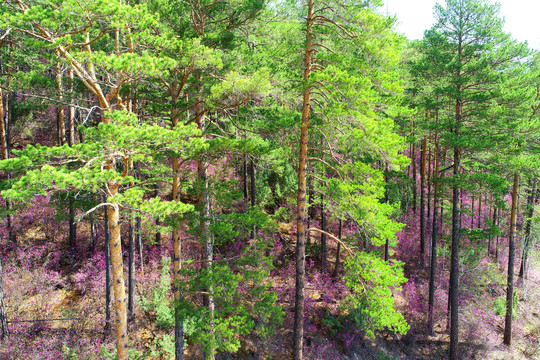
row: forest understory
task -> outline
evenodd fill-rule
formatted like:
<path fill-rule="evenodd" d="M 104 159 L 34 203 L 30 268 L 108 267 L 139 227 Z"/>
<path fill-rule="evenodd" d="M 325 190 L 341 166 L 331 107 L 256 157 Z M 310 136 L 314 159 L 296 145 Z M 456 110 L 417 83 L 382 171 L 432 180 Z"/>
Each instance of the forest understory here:
<path fill-rule="evenodd" d="M 538 215 L 540 164 L 540 52 L 506 34 L 500 5 L 489 0 L 446 0 L 434 6 L 434 23 L 418 41 L 396 33 L 396 18 L 384 11 L 382 0 L 321 1 L 209 0 L 0 0 L 0 360 L 139 360 L 360 360 L 397 360 L 540 359 L 540 219 Z"/>
<path fill-rule="evenodd" d="M 17 218 L 19 241 L 15 244 L 4 241 L 0 244 L 3 268 L 3 281 L 11 335 L 1 343 L 0 359 L 107 359 L 113 356 L 114 336 L 105 320 L 105 258 L 103 248 L 103 231 L 97 232 L 97 248 L 93 251 L 88 223 L 80 223 L 76 249 L 70 248 L 65 241 L 50 241 L 67 232 L 65 224 L 59 223 L 44 196 Z M 340 278 L 333 276 L 336 256 L 336 245 L 329 246 L 328 261 L 331 265 L 326 271 L 321 270 L 319 238 L 312 236 L 312 245 L 307 254 L 306 319 L 305 359 L 321 360 L 334 359 L 372 359 L 376 360 L 407 359 L 447 359 L 449 339 L 447 317 L 448 259 L 441 255 L 438 275 L 435 332 L 434 336 L 426 334 L 427 290 L 429 271 L 421 267 L 417 252 L 410 250 L 417 247 L 419 216 L 411 211 L 402 218 L 407 225 L 399 234 L 395 256 L 405 263 L 405 273 L 408 280 L 401 291 L 393 291 L 397 307 L 404 314 L 411 327 L 407 335 L 398 335 L 385 331 L 378 331 L 375 338 L 367 337 L 340 315 L 339 304 L 349 291 Z M 538 359 L 540 352 L 540 259 L 538 249 L 534 250 L 527 280 L 520 279 L 516 282 L 519 296 L 515 313 L 514 342 L 511 348 L 503 345 L 504 315 L 499 312 L 504 306 L 507 249 L 506 238 L 501 237 L 498 262 L 494 261 L 494 248 L 489 258 L 482 254 L 472 270 L 462 272 L 460 295 L 460 342 L 463 359 Z M 279 222 L 278 231 L 272 235 L 275 268 L 267 279 L 278 296 L 278 304 L 285 313 L 284 321 L 269 338 L 241 337 L 241 347 L 237 353 L 219 352 L 217 359 L 290 359 L 294 302 L 294 269 L 290 260 L 294 256 L 295 224 Z M 154 290 L 160 288 L 160 275 L 170 279 L 170 269 L 163 270 L 162 258 L 172 256 L 171 251 L 156 244 L 148 245 L 146 239 L 154 239 L 154 233 L 144 233 L 143 264 L 137 256 L 135 320 L 129 327 L 134 359 L 168 359 L 174 357 L 174 348 L 170 346 L 171 330 L 156 325 L 157 310 L 141 308 L 141 297 L 151 298 Z M 205 356 L 199 346 L 187 346 L 186 359 L 200 359 Z M 199 251 L 200 244 L 195 240 L 186 245 L 187 251 Z M 170 284 L 164 288 L 165 300 L 173 297 Z M 525 292 L 527 301 L 522 300 Z"/>

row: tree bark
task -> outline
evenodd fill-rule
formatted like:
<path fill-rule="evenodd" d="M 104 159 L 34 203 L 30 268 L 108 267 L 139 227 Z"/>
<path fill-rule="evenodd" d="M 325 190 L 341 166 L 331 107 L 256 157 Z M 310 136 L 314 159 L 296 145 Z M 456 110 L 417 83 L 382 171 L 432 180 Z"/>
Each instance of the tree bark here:
<path fill-rule="evenodd" d="M 307 180 L 307 198 L 306 202 L 307 212 L 307 228 L 311 228 L 311 220 L 313 217 L 313 212 L 314 208 L 313 205 L 314 193 L 313 186 L 313 182 L 312 178 L 306 175 L 307 177 L 306 182 Z M 306 242 L 307 244 L 311 244 L 311 236 L 310 232 L 308 232 Z"/>
<path fill-rule="evenodd" d="M 0 144 L 2 155 L 2 160 L 8 159 L 8 149 L 7 138 L 5 122 L 4 101 L 3 94 L 2 95 L 2 90 L 0 87 L 0 140 Z"/>
<path fill-rule="evenodd" d="M 133 215 L 129 212 L 128 217 L 128 277 L 128 322 L 133 324 L 135 320 L 134 307 L 135 273 L 135 240 Z"/>
<path fill-rule="evenodd" d="M 454 147 L 454 162 L 453 173 L 454 177 L 453 190 L 452 225 L 452 241 L 451 260 L 450 283 L 450 335 L 449 360 L 459 360 L 459 354 L 458 345 L 459 343 L 459 314 L 458 310 L 459 302 L 459 245 L 461 220 L 460 197 L 460 191 L 459 184 L 457 180 L 460 170 L 460 156 L 459 149 L 456 144 Z M 456 126 L 454 134 L 456 138 L 459 138 L 459 132 L 458 127 L 461 121 L 462 107 L 462 103 L 460 99 L 456 99 L 456 115 L 455 113 Z M 458 90 L 461 91 L 460 87 Z"/>
<path fill-rule="evenodd" d="M 412 186 L 413 194 L 413 212 L 416 213 L 417 207 L 417 191 L 416 176 L 417 172 L 416 167 L 416 158 L 415 145 L 413 142 L 412 147 L 412 156 L 413 180 L 413 188 Z"/>
<path fill-rule="evenodd" d="M 141 217 L 137 215 L 136 220 L 136 237 L 139 248 L 140 265 L 140 269 L 141 273 L 144 273 L 144 265 L 143 248 L 142 227 Z"/>
<path fill-rule="evenodd" d="M 65 143 L 65 122 L 64 117 L 63 96 L 62 73 L 63 71 L 60 63 L 58 63 L 56 69 L 56 82 L 57 90 L 60 102 L 56 107 L 57 113 L 57 127 L 58 131 L 57 136 L 57 142 L 60 147 Z"/>
<path fill-rule="evenodd" d="M 471 199 L 472 197 L 471 204 L 471 220 L 470 229 L 472 230 L 474 229 L 474 225 L 475 207 L 475 198 L 474 194 L 471 194 Z"/>
<path fill-rule="evenodd" d="M 433 209 L 431 247 L 431 259 L 430 272 L 429 285 L 428 308 L 428 331 L 432 336 L 434 332 L 433 326 L 435 290 L 435 280 L 437 269 L 437 252 L 438 224 L 437 220 L 438 214 L 438 203 L 437 203 L 439 195 L 438 190 L 438 177 L 440 157 L 439 152 L 439 145 L 436 137 L 434 160 L 434 169 L 433 182 L 434 180 Z"/>
<path fill-rule="evenodd" d="M 256 192 L 255 171 L 255 165 L 252 157 L 250 160 L 250 172 L 251 192 L 251 206 L 254 207 L 256 206 Z M 255 237 L 256 230 L 255 226 L 254 226 L 251 233 L 251 238 L 254 239 Z"/>
<path fill-rule="evenodd" d="M 92 242 L 92 253 L 96 253 L 95 252 L 97 245 L 97 239 L 96 228 L 93 213 L 91 213 L 90 215 L 89 213 L 90 227 L 90 234 Z"/>
<path fill-rule="evenodd" d="M 430 223 L 431 211 L 431 185 L 433 176 L 432 173 L 432 164 L 433 166 L 432 157 L 432 153 L 431 149 L 428 149 L 427 164 L 426 163 L 427 169 L 426 179 L 427 185 L 427 198 L 426 205 L 427 209 L 426 214 L 426 229 L 425 233 L 429 234 Z"/>
<path fill-rule="evenodd" d="M 526 216 L 525 239 L 523 249 L 521 263 L 518 277 L 522 278 L 526 276 L 526 272 L 528 264 L 528 257 L 530 250 L 532 241 L 531 234 L 531 220 L 533 216 L 534 212 L 534 206 L 535 202 L 534 199 L 536 194 L 537 180 L 536 175 L 533 180 L 530 196 L 528 197 L 528 201 L 527 208 L 528 212 Z"/>
<path fill-rule="evenodd" d="M 121 239 L 119 219 L 119 211 L 116 204 L 109 206 L 108 216 L 109 224 L 112 273 L 113 288 L 115 303 L 116 331 L 117 339 L 117 352 L 118 360 L 128 359 L 128 345 L 127 322 L 127 315 L 125 285 L 123 269 L 123 264 L 121 244 Z M 115 197 L 118 192 L 118 183 L 113 183 L 108 185 L 108 197 Z"/>
<path fill-rule="evenodd" d="M 70 66 L 69 70 L 70 86 L 70 102 L 68 120 L 68 142 L 69 146 L 73 146 L 75 142 L 75 117 L 74 96 L 73 87 L 74 77 L 73 70 Z"/>
<path fill-rule="evenodd" d="M 184 360 L 184 333 L 183 320 L 180 316 L 179 308 L 178 308 L 182 295 L 180 291 L 182 260 L 182 242 L 179 229 L 175 227 L 172 234 L 173 248 L 174 257 L 173 258 L 174 284 L 173 288 L 175 301 L 175 360 Z M 171 157 L 172 165 L 173 178 L 172 195 L 172 200 L 179 202 L 180 200 L 180 159 L 176 157 Z M 171 110 L 171 120 L 173 129 L 178 125 L 179 119 L 179 112 L 175 105 Z M 179 90 L 170 95 L 172 95 L 175 104 L 178 99 L 174 94 L 180 94 Z M 247 190 L 246 183 L 244 185 L 246 192 Z M 245 194 L 245 198 L 247 201 L 247 194 Z"/>
<path fill-rule="evenodd" d="M 155 241 L 159 248 L 162 249 L 163 249 L 163 247 L 161 243 L 162 239 L 161 237 L 161 233 L 158 227 L 160 225 L 160 221 L 159 217 L 156 217 L 155 220 L 156 229 L 155 234 Z M 157 183 L 155 185 L 154 193 L 154 197 L 158 197 L 159 195 L 159 187 Z"/>
<path fill-rule="evenodd" d="M 322 250 L 321 257 L 321 261 L 322 271 L 326 271 L 327 269 L 327 239 L 325 234 L 321 232 L 321 246 Z M 326 217 L 325 213 L 324 204 L 324 196 L 325 195 L 321 194 L 321 228 L 325 233 L 327 230 Z"/>
<path fill-rule="evenodd" d="M 515 235 L 517 212 L 518 191 L 519 185 L 519 175 L 517 171 L 514 174 L 512 198 L 512 203 L 510 223 L 509 242 L 508 271 L 507 283 L 506 308 L 504 338 L 504 344 L 510 346 L 512 339 L 512 321 L 513 299 L 514 272 L 515 250 Z"/>
<path fill-rule="evenodd" d="M 71 249 L 75 249 L 76 243 L 77 229 L 77 225 L 75 221 L 75 210 L 73 196 L 75 195 L 71 193 L 68 193 L 69 201 L 68 199 L 69 213 L 69 245 Z"/>
<path fill-rule="evenodd" d="M 493 214 L 492 223 L 494 228 L 496 224 L 497 205 L 496 207 L 495 198 L 493 195 Z M 491 256 L 491 252 L 493 237 L 493 233 L 491 230 L 490 233 L 488 244 L 488 256 Z"/>
<path fill-rule="evenodd" d="M 203 266 L 208 272 L 212 272 L 213 252 L 214 239 L 210 230 L 211 211 L 210 210 L 209 185 L 208 176 L 208 164 L 203 155 L 203 159 L 198 162 L 198 175 L 200 179 L 202 187 L 199 197 L 200 215 L 200 230 L 203 247 Z M 207 289 L 208 295 L 204 295 L 204 302 L 208 310 L 209 315 L 210 335 L 209 346 L 206 350 L 205 356 L 206 360 L 214 360 L 216 354 L 214 334 L 213 336 L 215 304 L 213 294 L 213 286 L 209 285 Z M 206 139 L 205 131 L 206 127 L 204 112 L 202 108 L 202 101 L 200 98 L 196 104 L 196 109 L 197 123 L 204 139 Z"/>
<path fill-rule="evenodd" d="M 293 337 L 293 360 L 303 360 L 303 348 L 305 293 L 305 246 L 307 234 L 306 203 L 307 150 L 307 147 L 309 138 L 308 134 L 311 103 L 311 88 L 308 82 L 311 73 L 313 48 L 312 41 L 312 31 L 314 7 L 314 0 L 308 0 L 308 10 L 306 22 L 306 42 L 304 56 L 304 72 L 303 77 L 304 83 L 302 117 L 300 140 L 298 175 L 297 210 L 297 233 L 296 258 L 295 310 Z"/>
<path fill-rule="evenodd" d="M 421 165 L 420 194 L 420 257 L 422 269 L 425 264 L 426 251 L 425 230 L 426 225 L 425 202 L 425 183 L 426 167 L 427 145 L 427 139 L 428 138 L 424 137 L 422 145 Z"/>
<path fill-rule="evenodd" d="M 248 199 L 248 192 L 247 169 L 247 155 L 245 154 L 243 154 L 243 194 L 244 200 L 246 203 L 247 205 Z"/>
<path fill-rule="evenodd" d="M 481 218 L 482 200 L 482 195 L 480 192 L 478 201 L 479 201 L 477 221 L 477 228 L 480 229 L 481 227 Z"/>
<path fill-rule="evenodd" d="M 495 258 L 497 263 L 499 259 L 499 234 L 497 234 L 496 239 L 496 256 Z M 497 220 L 496 218 L 497 223 L 497 227 L 500 227 L 500 220 L 501 214 L 500 214 L 502 209 L 499 208 L 497 212 Z"/>
<path fill-rule="evenodd" d="M 388 179 L 388 172 L 389 174 L 388 166 L 385 167 L 384 178 L 385 187 L 384 198 L 384 202 L 387 203 L 389 202 L 389 198 Z M 389 238 L 387 237 L 385 242 L 384 255 L 384 261 L 388 263 L 389 257 Z"/>
<path fill-rule="evenodd" d="M 4 99 L 1 88 L 0 90 L 0 144 L 2 155 L 2 160 L 5 160 L 9 158 L 9 120 L 10 120 L 8 96 L 6 96 L 6 111 L 4 111 Z M 6 217 L 8 232 L 8 237 L 11 242 L 16 243 L 16 238 L 15 233 L 12 228 L 12 220 L 11 215 L 9 211 L 11 207 L 10 201 L 6 200 L 5 203 L 7 212 Z M 7 172 L 7 178 L 10 179 L 10 174 Z"/>
<path fill-rule="evenodd" d="M 9 331 L 7 323 L 7 314 L 5 305 L 4 300 L 4 295 L 2 277 L 3 272 L 1 258 L 0 256 L 0 341 L 9 336 Z"/>
<path fill-rule="evenodd" d="M 104 231 L 105 253 L 105 265 L 106 269 L 105 278 L 106 276 L 105 283 L 105 328 L 108 329 L 110 328 L 110 313 L 111 297 L 110 264 L 111 260 L 110 255 L 110 236 L 108 222 L 108 208 L 106 205 L 104 208 Z"/>

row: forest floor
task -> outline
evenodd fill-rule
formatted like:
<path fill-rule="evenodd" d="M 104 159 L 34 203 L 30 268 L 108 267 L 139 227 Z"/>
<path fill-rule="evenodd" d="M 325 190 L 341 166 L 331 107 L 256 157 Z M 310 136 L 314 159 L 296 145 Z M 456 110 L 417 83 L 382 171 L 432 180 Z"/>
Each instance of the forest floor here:
<path fill-rule="evenodd" d="M 113 332 L 104 330 L 104 257 L 101 251 L 93 252 L 88 247 L 88 228 L 79 227 L 79 246 L 76 250 L 50 240 L 41 227 L 35 225 L 22 235 L 18 244 L 0 244 L 3 267 L 3 281 L 11 332 L 10 338 L 0 344 L 0 360 L 25 359 L 58 360 L 107 359 L 114 348 Z M 449 338 L 446 328 L 446 302 L 448 277 L 447 248 L 442 247 L 438 274 L 435 336 L 426 335 L 427 282 L 429 275 L 427 269 L 419 266 L 416 253 L 409 250 L 417 243 L 415 217 L 404 219 L 408 225 L 399 236 L 395 256 L 405 262 L 405 272 L 408 279 L 402 290 L 394 293 L 397 305 L 404 313 L 412 328 L 406 336 L 380 331 L 374 339 L 369 339 L 360 331 L 340 322 L 340 302 L 349 293 L 340 278 L 325 274 L 316 260 L 316 251 L 312 247 L 307 257 L 306 321 L 306 360 L 442 360 L 446 358 Z M 510 348 L 503 346 L 504 316 L 497 313 L 497 302 L 504 300 L 506 284 L 505 246 L 502 240 L 500 262 L 495 262 L 493 256 L 481 258 L 471 269 L 464 267 L 460 284 L 460 344 L 462 359 L 503 360 L 540 359 L 540 256 L 537 248 L 531 263 L 526 295 L 528 300 L 523 301 L 524 283 L 516 277 L 519 299 L 514 320 L 513 343 Z M 268 339 L 250 337 L 242 339 L 242 348 L 235 354 L 221 354 L 218 359 L 254 359 L 290 360 L 294 303 L 294 226 L 281 224 L 279 234 L 274 235 L 275 268 L 270 279 L 285 315 L 283 325 Z M 145 352 L 144 359 L 168 359 L 171 354 L 159 349 L 170 330 L 159 329 L 155 324 L 156 312 L 143 310 L 137 300 L 135 325 L 132 332 L 132 348 Z M 162 257 L 171 254 L 154 246 L 145 247 L 145 269 L 137 268 L 136 291 L 138 295 L 148 297 L 158 284 Z M 203 358 L 199 347 L 188 345 L 187 358 L 195 360 Z M 332 271 L 335 260 L 336 248 L 330 245 L 329 262 Z M 41 321 L 47 319 L 64 319 L 68 320 Z"/>

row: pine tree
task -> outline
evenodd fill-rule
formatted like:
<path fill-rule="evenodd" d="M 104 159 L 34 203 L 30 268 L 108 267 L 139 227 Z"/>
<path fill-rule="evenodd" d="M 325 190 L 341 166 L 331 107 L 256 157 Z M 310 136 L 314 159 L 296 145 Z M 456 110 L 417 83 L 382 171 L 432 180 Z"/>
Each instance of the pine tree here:
<path fill-rule="evenodd" d="M 440 134 L 442 145 L 453 147 L 453 166 L 452 235 L 452 245 L 450 287 L 450 349 L 449 356 L 451 360 L 459 358 L 458 343 L 459 252 L 461 219 L 460 193 L 463 186 L 462 160 L 466 151 L 470 154 L 487 148 L 490 140 L 485 131 L 494 125 L 487 125 L 494 119 L 488 115 L 494 107 L 492 100 L 497 94 L 502 69 L 509 63 L 523 54 L 524 48 L 510 43 L 508 36 L 502 32 L 502 21 L 497 16 L 500 7 L 491 5 L 483 0 L 447 0 L 444 6 L 438 4 L 435 8 L 436 23 L 432 29 L 426 32 L 425 37 L 427 56 L 426 64 L 431 63 L 444 81 L 436 92 L 452 101 L 454 109 L 452 118 L 447 119 L 444 132 Z"/>

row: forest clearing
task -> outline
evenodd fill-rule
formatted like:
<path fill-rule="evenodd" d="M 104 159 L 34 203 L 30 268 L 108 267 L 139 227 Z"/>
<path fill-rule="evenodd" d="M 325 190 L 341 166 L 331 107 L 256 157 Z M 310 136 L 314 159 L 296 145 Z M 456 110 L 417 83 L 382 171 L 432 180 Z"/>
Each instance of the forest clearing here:
<path fill-rule="evenodd" d="M 434 24 L 416 41 L 395 32 L 397 18 L 384 13 L 382 1 L 236 1 L 1 0 L 0 15 L 0 359 L 96 359 L 255 360 L 540 359 L 540 217 L 538 212 L 540 163 L 540 53 L 505 31 L 499 4 L 486 0 L 445 0 L 434 7 Z"/>

